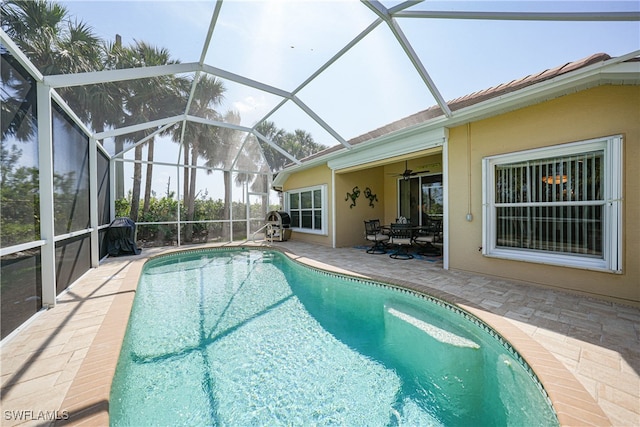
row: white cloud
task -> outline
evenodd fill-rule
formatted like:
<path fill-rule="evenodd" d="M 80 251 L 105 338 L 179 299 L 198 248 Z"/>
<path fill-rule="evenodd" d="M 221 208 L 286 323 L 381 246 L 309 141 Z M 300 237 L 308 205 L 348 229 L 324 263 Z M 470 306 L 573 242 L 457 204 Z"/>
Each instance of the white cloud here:
<path fill-rule="evenodd" d="M 235 110 L 241 113 L 245 113 L 256 110 L 265 104 L 262 104 L 252 96 L 248 96 L 242 100 L 232 103 Z"/>
<path fill-rule="evenodd" d="M 234 110 L 240 113 L 242 119 L 242 123 L 246 126 L 252 126 L 259 120 L 267 114 L 271 108 L 264 97 L 261 96 L 257 98 L 253 96 L 246 96 L 239 100 L 234 102 L 231 104 Z"/>

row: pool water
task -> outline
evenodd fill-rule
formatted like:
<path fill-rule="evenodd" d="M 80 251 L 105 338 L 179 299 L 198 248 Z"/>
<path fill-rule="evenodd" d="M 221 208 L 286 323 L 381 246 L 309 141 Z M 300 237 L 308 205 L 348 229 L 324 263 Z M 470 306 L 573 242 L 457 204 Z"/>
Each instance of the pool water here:
<path fill-rule="evenodd" d="M 248 250 L 208 250 L 170 255 L 148 261 L 141 277 L 111 390 L 110 421 L 112 426 L 177 425 L 201 426 L 300 425 L 396 426 L 505 425 L 558 425 L 557 418 L 543 390 L 523 360 L 490 329 L 468 315 L 444 303 L 378 283 L 334 275 L 297 264 L 276 251 Z"/>

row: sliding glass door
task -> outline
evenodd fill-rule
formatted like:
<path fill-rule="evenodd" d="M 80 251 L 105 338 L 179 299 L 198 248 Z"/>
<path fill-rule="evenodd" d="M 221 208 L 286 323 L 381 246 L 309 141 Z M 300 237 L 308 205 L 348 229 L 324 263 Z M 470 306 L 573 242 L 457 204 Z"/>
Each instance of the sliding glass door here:
<path fill-rule="evenodd" d="M 415 176 L 408 179 L 400 179 L 398 182 L 398 217 L 404 217 L 411 221 L 412 224 L 419 225 L 425 225 L 427 221 L 427 217 L 442 218 L 443 210 L 443 197 L 442 174 Z"/>

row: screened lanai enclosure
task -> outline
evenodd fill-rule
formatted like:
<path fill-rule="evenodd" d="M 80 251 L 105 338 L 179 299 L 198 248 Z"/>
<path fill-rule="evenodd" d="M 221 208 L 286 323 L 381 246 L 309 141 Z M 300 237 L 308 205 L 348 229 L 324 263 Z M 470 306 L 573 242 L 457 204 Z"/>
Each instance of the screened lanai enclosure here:
<path fill-rule="evenodd" d="M 370 131 L 436 105 L 444 118 L 452 115 L 448 100 L 600 51 L 614 56 L 637 50 L 639 10 L 636 2 L 491 2 L 368 1 L 78 1 L 6 0 L 2 1 L 0 42 L 2 87 L 1 148 L 1 323 L 3 339 L 43 307 L 54 307 L 58 295 L 107 255 L 108 228 L 115 218 L 128 217 L 136 223 L 136 242 L 140 248 L 249 240 L 264 226 L 266 213 L 282 208 L 280 198 L 271 185 L 274 173 L 324 150 L 357 150 L 356 142 Z"/>

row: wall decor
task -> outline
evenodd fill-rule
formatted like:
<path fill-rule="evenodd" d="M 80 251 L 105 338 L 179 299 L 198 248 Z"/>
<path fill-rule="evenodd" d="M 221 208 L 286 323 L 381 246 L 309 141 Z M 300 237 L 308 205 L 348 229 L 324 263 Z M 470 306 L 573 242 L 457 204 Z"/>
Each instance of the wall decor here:
<path fill-rule="evenodd" d="M 366 197 L 369 201 L 369 206 L 373 208 L 375 206 L 373 202 L 375 201 L 377 202 L 378 201 L 377 196 L 376 194 L 372 194 L 372 192 L 370 188 L 368 187 L 366 187 L 364 191 L 365 198 Z"/>
<path fill-rule="evenodd" d="M 359 197 L 360 193 L 358 186 L 357 186 L 352 189 L 352 193 L 346 193 L 346 196 L 345 201 L 351 199 L 352 203 L 351 202 L 350 208 L 352 208 L 357 205 L 356 204 L 356 199 Z"/>

